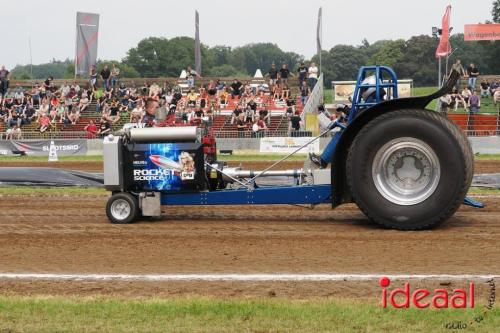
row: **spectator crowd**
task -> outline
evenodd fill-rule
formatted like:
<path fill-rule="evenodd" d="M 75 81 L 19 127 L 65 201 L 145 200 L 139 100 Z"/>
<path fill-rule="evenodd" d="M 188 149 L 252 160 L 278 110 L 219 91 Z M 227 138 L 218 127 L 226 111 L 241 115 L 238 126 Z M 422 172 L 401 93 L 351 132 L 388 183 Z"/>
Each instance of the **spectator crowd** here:
<path fill-rule="evenodd" d="M 250 132 L 254 136 L 263 136 L 270 125 L 270 103 L 285 106 L 290 129 L 298 129 L 297 121 L 292 119 L 301 113 L 296 108 L 297 96 L 304 105 L 318 78 L 318 67 L 313 63 L 308 67 L 301 63 L 296 74 L 292 73 L 284 63 L 279 69 L 273 64 L 266 74 L 268 80 L 252 81 L 245 84 L 235 78 L 231 83 L 220 80 L 210 80 L 207 84 L 196 87 L 195 81 L 200 75 L 189 66 L 186 70 L 185 79 L 178 82 L 148 83 L 138 86 L 132 81 L 128 85 L 120 80 L 120 69 L 114 64 L 110 67 L 105 64 L 99 73 L 94 65 L 89 69 L 89 83 L 81 86 L 75 81 L 67 81 L 59 86 L 55 86 L 53 77 L 49 77 L 42 82 L 37 82 L 29 89 L 17 84 L 13 87 L 9 87 L 10 72 L 4 67 L 0 70 L 0 121 L 6 124 L 6 138 L 22 138 L 22 127 L 32 123 L 39 133 L 51 132 L 59 127 L 70 127 L 79 123 L 82 114 L 94 103 L 99 116 L 91 120 L 87 120 L 83 128 L 88 139 L 109 134 L 117 122 L 137 127 L 170 126 L 176 124 L 211 126 L 214 116 L 232 106 L 231 124 L 235 124 L 239 133 Z M 291 84 L 295 76 L 298 96 L 292 94 Z"/>

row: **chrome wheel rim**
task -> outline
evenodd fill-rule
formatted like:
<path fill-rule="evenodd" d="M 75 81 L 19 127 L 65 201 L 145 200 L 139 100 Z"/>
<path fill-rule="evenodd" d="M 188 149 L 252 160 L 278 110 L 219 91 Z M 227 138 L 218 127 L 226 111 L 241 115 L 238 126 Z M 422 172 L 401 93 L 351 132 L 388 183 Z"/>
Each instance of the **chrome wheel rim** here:
<path fill-rule="evenodd" d="M 131 211 L 131 207 L 129 203 L 129 202 L 124 199 L 116 199 L 111 205 L 111 213 L 115 219 L 119 220 L 123 220 L 127 218 L 130 215 Z"/>
<path fill-rule="evenodd" d="M 432 195 L 435 191 L 439 182 L 440 176 L 440 165 L 439 160 L 433 149 L 423 141 L 409 137 L 404 137 L 391 140 L 379 149 L 375 156 L 372 168 L 372 177 L 375 185 L 380 194 L 386 199 L 391 202 L 400 205 L 414 205 L 424 201 Z"/>

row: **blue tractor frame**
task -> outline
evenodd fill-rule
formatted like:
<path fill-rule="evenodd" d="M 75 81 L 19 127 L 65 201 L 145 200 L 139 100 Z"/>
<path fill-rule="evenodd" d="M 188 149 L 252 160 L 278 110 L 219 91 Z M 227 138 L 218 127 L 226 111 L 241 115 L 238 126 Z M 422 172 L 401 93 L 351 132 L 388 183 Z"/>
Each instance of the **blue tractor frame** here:
<path fill-rule="evenodd" d="M 322 155 L 331 165 L 331 185 L 266 186 L 259 187 L 255 184 L 247 188 L 239 189 L 226 189 L 206 192 L 190 193 L 161 193 L 161 205 L 210 205 L 305 204 L 312 205 L 328 203 L 334 207 L 342 203 L 353 202 L 345 178 L 345 160 L 350 146 L 354 138 L 364 125 L 375 118 L 385 113 L 405 108 L 419 108 L 423 109 L 434 99 L 449 93 L 459 78 L 459 73 L 452 72 L 445 85 L 438 91 L 430 95 L 417 97 L 398 98 L 398 87 L 397 76 L 391 68 L 384 66 L 365 66 L 360 69 L 358 75 L 352 101 L 352 106 L 346 121 L 336 121 L 331 124 L 330 129 L 338 126 L 341 130 L 334 135 Z M 370 88 L 375 88 L 375 97 L 371 100 L 362 100 L 362 92 Z M 465 198 L 463 203 L 478 208 L 483 208 L 483 204 L 470 198 Z M 368 77 L 373 75 L 376 77 L 375 83 L 367 84 L 362 82 Z"/>

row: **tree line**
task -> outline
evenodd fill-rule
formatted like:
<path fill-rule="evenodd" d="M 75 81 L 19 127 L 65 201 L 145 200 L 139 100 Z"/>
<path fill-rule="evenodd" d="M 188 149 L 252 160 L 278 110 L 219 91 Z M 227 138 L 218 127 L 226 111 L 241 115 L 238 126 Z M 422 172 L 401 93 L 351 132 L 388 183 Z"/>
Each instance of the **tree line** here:
<path fill-rule="evenodd" d="M 366 65 L 386 65 L 392 67 L 400 78 L 412 78 L 416 86 L 436 85 L 438 64 L 434 55 L 439 41 L 437 38 L 421 34 L 408 39 L 382 40 L 370 43 L 365 39 L 358 45 L 336 45 L 329 50 L 322 50 L 322 70 L 325 76 L 325 85 L 329 86 L 330 81 L 355 80 L 359 67 Z M 239 76 L 252 76 L 258 68 L 265 74 L 272 64 L 280 65 L 286 63 L 294 72 L 301 62 L 320 62 L 317 54 L 309 60 L 294 52 L 286 52 L 273 43 L 254 43 L 238 47 L 220 46 L 209 47 L 205 45 L 201 46 L 203 76 L 224 77 Z M 98 69 L 105 63 L 116 63 L 120 68 L 123 77 L 177 77 L 183 69 L 194 64 L 194 39 L 189 37 L 177 37 L 169 39 L 161 37 L 149 37 L 140 41 L 136 46 L 131 48 L 121 61 L 111 60 L 98 60 Z M 465 42 L 463 34 L 454 34 L 449 38 L 454 51 L 450 59 L 450 66 L 455 59 L 460 58 L 463 64 L 475 63 L 482 74 L 500 74 L 500 41 L 473 41 Z M 45 64 L 30 66 L 16 66 L 12 72 L 14 79 L 43 79 L 50 75 L 56 78 L 66 78 L 70 79 L 74 77 L 74 63 L 67 58 L 65 61 L 54 61 Z M 500 0 L 494 0 L 492 14 L 494 22 L 500 23 Z"/>

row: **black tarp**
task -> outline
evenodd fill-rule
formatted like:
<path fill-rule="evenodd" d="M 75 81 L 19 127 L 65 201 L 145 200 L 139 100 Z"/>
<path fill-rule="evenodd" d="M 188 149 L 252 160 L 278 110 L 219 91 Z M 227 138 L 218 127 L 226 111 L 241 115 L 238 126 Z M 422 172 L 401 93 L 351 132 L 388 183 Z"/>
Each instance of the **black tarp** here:
<path fill-rule="evenodd" d="M 0 186 L 10 185 L 43 186 L 78 186 L 99 187 L 103 187 L 103 175 L 98 173 L 91 173 L 76 171 L 54 168 L 32 167 L 0 167 Z"/>

